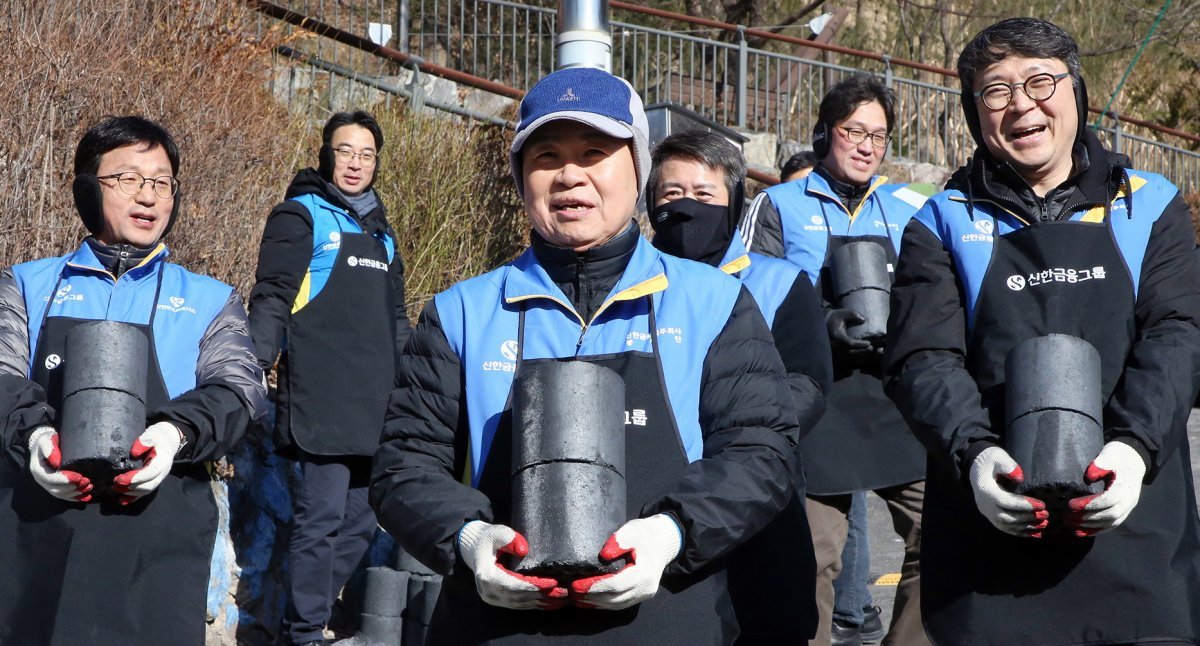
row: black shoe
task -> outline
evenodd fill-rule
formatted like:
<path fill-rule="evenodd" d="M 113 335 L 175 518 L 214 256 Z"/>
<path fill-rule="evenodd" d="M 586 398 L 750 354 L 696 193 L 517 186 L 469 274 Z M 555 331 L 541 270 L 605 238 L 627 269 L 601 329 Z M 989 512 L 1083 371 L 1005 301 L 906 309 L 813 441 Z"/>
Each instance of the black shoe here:
<path fill-rule="evenodd" d="M 832 623 L 831 636 L 831 642 L 832 646 L 861 646 L 862 642 L 860 635 L 860 627 L 853 624 L 845 623 L 835 618 Z"/>
<path fill-rule="evenodd" d="M 880 614 L 881 610 L 879 606 L 868 606 L 863 609 L 864 615 L 864 621 L 859 630 L 862 642 L 865 643 L 872 643 L 877 642 L 885 636 L 885 629 L 882 623 Z"/>

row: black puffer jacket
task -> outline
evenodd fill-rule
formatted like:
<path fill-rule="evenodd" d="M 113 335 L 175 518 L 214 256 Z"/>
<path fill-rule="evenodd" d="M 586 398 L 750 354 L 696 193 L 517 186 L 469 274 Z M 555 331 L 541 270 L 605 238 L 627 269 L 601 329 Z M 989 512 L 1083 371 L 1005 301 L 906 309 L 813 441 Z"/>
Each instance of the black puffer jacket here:
<path fill-rule="evenodd" d="M 723 575 L 722 557 L 765 525 L 792 496 L 797 421 L 783 367 L 770 333 L 750 293 L 742 287 L 730 314 L 702 360 L 698 418 L 703 439 L 703 458 L 688 464 L 676 486 L 642 506 L 641 517 L 664 512 L 676 517 L 685 531 L 682 550 L 665 572 L 663 586 L 675 592 L 699 581 Z M 382 526 L 423 563 L 470 586 L 471 571 L 460 563 L 455 541 L 458 530 L 470 519 L 504 523 L 509 519 L 496 518 L 488 496 L 462 482 L 468 451 L 466 370 L 477 369 L 463 363 L 447 341 L 435 300 L 426 306 L 400 363 L 380 448 L 375 457 L 370 499 Z M 472 611 L 503 625 L 487 627 L 492 639 L 513 639 L 528 624 L 533 632 L 540 632 L 539 615 L 481 607 Z M 605 612 L 565 610 L 553 614 L 581 612 L 602 623 L 597 626 L 576 626 L 570 634 L 591 634 L 603 643 Z M 571 266 L 556 254 L 548 258 L 537 253 L 539 262 L 557 264 L 546 272 L 561 285 Z M 705 612 L 728 612 L 728 599 L 713 598 Z M 690 643 L 714 643 L 719 634 L 697 635 Z M 609 269 L 622 274 L 626 267 L 609 263 Z M 591 277 L 600 285 L 612 280 L 599 275 Z M 629 241 L 619 237 L 609 244 L 623 245 Z M 700 293 L 689 296 L 703 302 L 707 295 Z M 679 635 L 688 634 L 689 626 L 681 625 Z M 645 245 L 635 233 L 632 240 Z"/>

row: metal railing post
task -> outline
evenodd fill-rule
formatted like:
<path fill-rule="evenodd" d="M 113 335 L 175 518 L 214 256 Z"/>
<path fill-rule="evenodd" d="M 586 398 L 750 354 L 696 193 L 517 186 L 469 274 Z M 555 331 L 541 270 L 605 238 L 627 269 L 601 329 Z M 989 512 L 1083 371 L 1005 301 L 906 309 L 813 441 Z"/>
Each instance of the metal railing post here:
<path fill-rule="evenodd" d="M 881 57 L 885 67 L 885 84 L 889 89 L 893 89 L 894 79 L 893 69 L 890 62 L 891 60 L 891 56 L 887 54 L 882 54 Z"/>
<path fill-rule="evenodd" d="M 1120 154 L 1122 152 L 1122 141 L 1123 129 L 1122 122 L 1119 118 L 1118 113 L 1114 110 L 1109 113 L 1114 120 L 1112 148 L 1113 152 Z"/>
<path fill-rule="evenodd" d="M 405 53 L 409 53 L 409 0 L 399 0 L 398 5 L 397 27 L 399 51 Z"/>
<path fill-rule="evenodd" d="M 747 98 L 748 70 L 748 48 L 745 36 L 745 28 L 739 25 L 737 28 L 738 44 L 737 97 L 736 120 L 739 129 L 745 129 L 747 124 Z"/>

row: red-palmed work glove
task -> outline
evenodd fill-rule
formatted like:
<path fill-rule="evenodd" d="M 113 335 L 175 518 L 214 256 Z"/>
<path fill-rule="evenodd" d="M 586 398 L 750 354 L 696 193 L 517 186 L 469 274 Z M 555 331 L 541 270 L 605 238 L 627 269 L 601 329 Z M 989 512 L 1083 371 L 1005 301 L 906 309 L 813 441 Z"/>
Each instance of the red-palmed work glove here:
<path fill-rule="evenodd" d="M 629 562 L 616 572 L 578 580 L 572 583 L 571 589 L 575 605 L 585 608 L 620 610 L 648 600 L 657 593 L 664 568 L 678 555 L 682 545 L 682 531 L 674 519 L 664 513 L 629 521 L 609 537 L 600 554 L 602 561 L 613 561 L 623 556 Z"/>
<path fill-rule="evenodd" d="M 130 452 L 131 458 L 143 460 L 143 467 L 120 474 L 114 478 L 112 489 L 121 495 L 120 504 L 128 504 L 154 491 L 163 481 L 171 470 L 175 457 L 182 445 L 183 436 L 178 427 L 169 422 L 157 422 L 148 427 L 135 441 Z"/>
<path fill-rule="evenodd" d="M 1147 466 L 1139 453 L 1125 442 L 1112 441 L 1106 444 L 1085 471 L 1085 481 L 1090 484 L 1103 480 L 1106 488 L 1102 493 L 1072 499 L 1069 503 L 1071 513 L 1066 523 L 1075 528 L 1075 534 L 1080 537 L 1091 536 L 1117 527 L 1126 519 L 1138 503 Z"/>
<path fill-rule="evenodd" d="M 1000 531 L 1014 536 L 1040 538 L 1049 521 L 1049 515 L 1044 502 L 1035 498 L 1016 494 L 1011 490 L 1024 480 L 1022 469 L 1006 450 L 1000 447 L 994 446 L 985 449 L 977 455 L 971 466 L 969 478 L 977 507 L 984 517 Z"/>
<path fill-rule="evenodd" d="M 522 575 L 507 568 L 498 561 L 499 554 L 504 553 L 522 557 L 528 553 L 529 547 L 525 538 L 510 527 L 476 520 L 463 525 L 458 534 L 458 548 L 464 563 L 473 571 L 478 595 L 488 604 L 509 609 L 524 610 L 538 609 L 549 610 L 560 608 L 566 604 L 568 593 L 555 579 Z"/>
<path fill-rule="evenodd" d="M 29 468 L 32 476 L 36 482 L 54 497 L 70 502 L 91 502 L 93 485 L 88 478 L 75 471 L 61 470 L 61 457 L 58 434 L 51 426 L 37 427 L 30 436 L 28 444 L 30 457 Z"/>

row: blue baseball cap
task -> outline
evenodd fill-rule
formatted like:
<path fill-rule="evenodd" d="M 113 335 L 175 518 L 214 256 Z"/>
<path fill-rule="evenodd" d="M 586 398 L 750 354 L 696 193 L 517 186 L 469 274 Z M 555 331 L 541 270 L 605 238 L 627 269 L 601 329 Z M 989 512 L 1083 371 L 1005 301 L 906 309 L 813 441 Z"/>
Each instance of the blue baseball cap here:
<path fill-rule="evenodd" d="M 520 105 L 520 119 L 510 152 L 510 164 L 519 195 L 523 198 L 523 180 L 520 159 L 521 149 L 532 134 L 544 124 L 557 120 L 570 120 L 580 122 L 614 138 L 632 140 L 639 196 L 643 192 L 650 166 L 650 160 L 648 124 L 641 99 L 628 82 L 607 72 L 594 68 L 576 67 L 556 71 L 543 78 L 529 90 Z"/>

